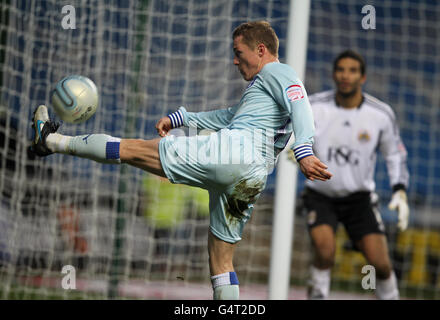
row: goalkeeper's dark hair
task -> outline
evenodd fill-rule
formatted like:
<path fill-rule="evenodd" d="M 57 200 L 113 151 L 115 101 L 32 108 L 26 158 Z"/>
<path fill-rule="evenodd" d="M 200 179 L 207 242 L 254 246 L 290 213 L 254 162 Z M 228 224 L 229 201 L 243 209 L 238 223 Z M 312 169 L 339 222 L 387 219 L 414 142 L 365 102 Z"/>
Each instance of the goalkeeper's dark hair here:
<path fill-rule="evenodd" d="M 346 50 L 342 52 L 335 58 L 333 65 L 333 72 L 335 72 L 339 61 L 344 58 L 350 58 L 356 60 L 360 63 L 360 70 L 362 75 L 365 75 L 366 69 L 366 64 L 364 59 L 360 54 L 353 50 Z"/>
<path fill-rule="evenodd" d="M 253 21 L 240 24 L 233 32 L 232 38 L 234 39 L 239 36 L 243 36 L 242 40 L 247 46 L 253 50 L 257 45 L 261 43 L 265 45 L 269 52 L 276 57 L 278 57 L 279 40 L 275 32 L 271 26 L 267 21 Z"/>

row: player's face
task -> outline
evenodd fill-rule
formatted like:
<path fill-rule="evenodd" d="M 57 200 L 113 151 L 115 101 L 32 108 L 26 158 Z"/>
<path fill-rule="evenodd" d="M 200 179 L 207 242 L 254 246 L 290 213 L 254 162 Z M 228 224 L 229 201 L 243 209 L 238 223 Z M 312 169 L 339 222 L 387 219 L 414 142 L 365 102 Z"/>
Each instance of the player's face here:
<path fill-rule="evenodd" d="M 252 80 L 255 75 L 260 71 L 261 58 L 258 53 L 258 49 L 257 47 L 253 50 L 246 45 L 242 41 L 242 36 L 239 36 L 234 39 L 233 43 L 234 57 L 233 63 L 237 66 L 241 74 L 246 81 Z"/>
<path fill-rule="evenodd" d="M 362 75 L 360 62 L 354 59 L 346 57 L 339 60 L 335 69 L 333 76 L 334 80 L 336 84 L 338 93 L 344 96 L 351 96 L 360 90 L 366 79 L 365 75 Z"/>

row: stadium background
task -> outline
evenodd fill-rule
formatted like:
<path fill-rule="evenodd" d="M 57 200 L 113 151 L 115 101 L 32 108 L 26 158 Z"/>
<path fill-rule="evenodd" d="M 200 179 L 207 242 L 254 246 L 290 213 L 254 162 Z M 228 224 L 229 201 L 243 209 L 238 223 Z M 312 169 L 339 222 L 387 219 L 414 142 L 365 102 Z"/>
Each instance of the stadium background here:
<path fill-rule="evenodd" d="M 49 103 L 51 90 L 57 81 L 69 74 L 83 74 L 94 80 L 100 90 L 100 108 L 94 117 L 82 126 L 62 125 L 61 132 L 71 135 L 100 132 L 123 137 L 151 138 L 155 136 L 154 124 L 159 118 L 184 104 L 193 112 L 234 104 L 246 85 L 232 64 L 231 30 L 245 20 L 265 19 L 271 22 L 280 39 L 280 60 L 284 62 L 289 1 L 195 1 L 27 1 L 1 0 L 0 21 L 0 286 L 1 298 L 146 298 L 150 299 L 211 298 L 206 248 L 207 219 L 204 195 L 182 188 L 170 189 L 138 170 L 124 166 L 108 166 L 56 154 L 46 159 L 36 159 L 26 151 L 32 136 L 30 125 L 33 110 L 38 104 Z M 407 148 L 411 183 L 408 194 L 411 208 L 410 230 L 400 234 L 396 232 L 395 217 L 386 207 L 390 194 L 384 161 L 380 157 L 377 169 L 377 186 L 392 255 L 403 297 L 425 299 L 440 298 L 440 214 L 439 210 L 440 166 L 439 130 L 436 125 L 440 121 L 439 60 L 440 5 L 435 1 L 328 1 L 312 0 L 311 6 L 305 84 L 308 94 L 332 88 L 331 72 L 333 57 L 348 47 L 357 50 L 366 57 L 368 78 L 365 91 L 390 104 L 396 112 L 403 140 Z M 268 276 L 275 173 L 272 174 L 237 251 L 235 263 L 242 289 L 242 297 L 265 299 Z M 345 233 L 339 229 L 336 264 L 333 270 L 332 289 L 347 298 L 372 296 L 360 288 L 363 257 L 348 248 Z M 298 213 L 295 220 L 294 250 L 292 255 L 291 298 L 301 298 L 311 254 L 304 216 Z M 77 291 L 60 290 L 62 267 L 69 264 L 77 268 Z M 362 6 L 372 4 L 376 11 L 376 30 L 362 30 Z M 76 29 L 62 29 L 62 7 L 69 4 L 76 8 Z M 175 212 L 179 219 L 164 215 L 159 219 L 150 213 L 154 200 L 156 204 L 171 203 L 167 213 Z M 300 176 L 298 193 L 305 181 Z"/>

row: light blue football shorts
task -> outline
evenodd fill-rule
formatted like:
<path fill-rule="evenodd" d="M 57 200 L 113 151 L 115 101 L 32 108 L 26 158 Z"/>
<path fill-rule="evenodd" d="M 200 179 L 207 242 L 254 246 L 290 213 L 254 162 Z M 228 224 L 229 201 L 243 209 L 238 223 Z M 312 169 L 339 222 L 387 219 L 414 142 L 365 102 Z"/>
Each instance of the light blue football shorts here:
<path fill-rule="evenodd" d="M 210 222 L 210 230 L 217 238 L 230 243 L 234 243 L 240 240 L 244 226 L 251 216 L 254 204 L 260 195 L 265 186 L 268 172 L 263 157 L 252 147 L 252 140 L 246 137 L 241 130 L 222 129 L 209 135 L 181 136 L 168 136 L 160 140 L 159 147 L 160 160 L 164 171 L 168 179 L 173 183 L 184 184 L 202 188 L 208 190 L 209 194 Z"/>

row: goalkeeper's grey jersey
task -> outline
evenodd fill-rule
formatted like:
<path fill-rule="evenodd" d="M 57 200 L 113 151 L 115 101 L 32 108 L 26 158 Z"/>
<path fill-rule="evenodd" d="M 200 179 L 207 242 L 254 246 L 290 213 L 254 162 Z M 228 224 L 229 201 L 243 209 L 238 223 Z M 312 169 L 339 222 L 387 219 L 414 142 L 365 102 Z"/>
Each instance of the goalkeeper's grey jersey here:
<path fill-rule="evenodd" d="M 326 195 L 334 197 L 341 197 L 357 191 L 375 191 L 374 174 L 378 149 L 385 158 L 391 186 L 402 184 L 407 188 L 409 177 L 406 160 L 407 152 L 401 140 L 395 115 L 390 106 L 368 94 L 363 92 L 363 101 L 358 108 L 346 109 L 336 104 L 335 91 L 326 91 L 309 96 L 309 98 L 314 116 L 315 126 L 315 141 L 313 148 L 315 155 L 328 166 L 328 170 L 334 175 L 329 181 L 311 181 L 307 180 L 306 185 L 311 188 Z"/>

